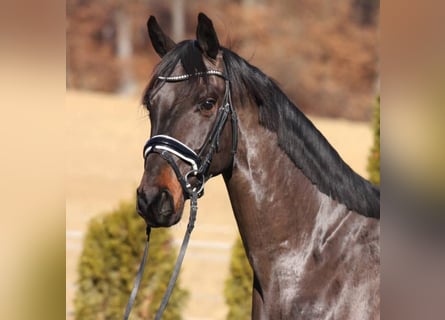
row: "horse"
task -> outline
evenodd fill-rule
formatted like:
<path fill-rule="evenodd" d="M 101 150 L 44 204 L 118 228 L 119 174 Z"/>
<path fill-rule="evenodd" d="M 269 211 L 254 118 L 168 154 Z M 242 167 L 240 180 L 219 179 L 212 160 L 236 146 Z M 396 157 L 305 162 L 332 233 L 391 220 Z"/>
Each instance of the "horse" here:
<path fill-rule="evenodd" d="M 219 174 L 223 177 L 248 260 L 253 270 L 252 319 L 380 319 L 379 275 L 380 257 L 379 235 L 380 231 L 380 190 L 351 169 L 313 124 L 284 94 L 274 80 L 231 50 L 220 45 L 213 23 L 205 14 L 199 13 L 195 40 L 186 40 L 176 43 L 162 31 L 155 17 L 151 16 L 147 22 L 148 33 L 155 51 L 161 58 L 143 95 L 143 104 L 148 111 L 151 124 L 151 136 L 144 148 L 144 171 L 137 193 L 137 210 L 149 227 L 169 227 L 180 221 L 187 198 L 202 196 L 205 181 Z"/>

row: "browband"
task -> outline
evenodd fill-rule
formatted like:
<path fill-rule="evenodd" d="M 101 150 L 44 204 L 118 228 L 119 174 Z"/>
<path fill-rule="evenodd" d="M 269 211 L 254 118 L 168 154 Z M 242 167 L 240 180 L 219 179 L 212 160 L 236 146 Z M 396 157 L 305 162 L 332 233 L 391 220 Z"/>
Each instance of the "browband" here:
<path fill-rule="evenodd" d="M 163 80 L 169 82 L 178 82 L 187 80 L 191 78 L 192 77 L 200 77 L 208 75 L 215 75 L 221 77 L 227 81 L 227 77 L 221 71 L 215 70 L 207 70 L 209 71 L 201 72 L 197 72 L 193 74 L 187 74 L 175 76 L 158 76 L 158 79 Z"/>

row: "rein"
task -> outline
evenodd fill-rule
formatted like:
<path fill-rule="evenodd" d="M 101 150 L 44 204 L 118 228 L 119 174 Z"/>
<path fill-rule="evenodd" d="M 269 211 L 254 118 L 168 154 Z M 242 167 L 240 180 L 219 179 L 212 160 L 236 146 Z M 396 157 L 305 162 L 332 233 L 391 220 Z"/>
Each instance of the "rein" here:
<path fill-rule="evenodd" d="M 215 76 L 222 77 L 225 81 L 225 91 L 223 100 L 218 112 L 213 129 L 210 132 L 198 154 L 189 147 L 180 141 L 167 135 L 156 135 L 150 138 L 145 144 L 143 154 L 145 161 L 151 153 L 158 153 L 163 159 L 167 161 L 174 171 L 183 191 L 184 199 L 191 199 L 189 221 L 175 266 L 167 288 L 160 306 L 155 316 L 155 320 L 160 320 L 169 300 L 178 276 L 195 222 L 197 213 L 197 201 L 203 194 L 205 182 L 211 177 L 208 172 L 211 164 L 214 153 L 219 151 L 219 141 L 221 133 L 228 118 L 230 112 L 232 125 L 232 160 L 236 153 L 238 137 L 238 128 L 237 117 L 231 101 L 230 84 L 226 75 L 220 71 L 214 70 L 207 70 L 209 71 L 170 77 L 159 76 L 158 79 L 167 82 L 175 82 L 186 81 L 192 77 Z M 151 228 L 147 227 L 147 239 L 144 252 L 126 308 L 123 319 L 128 320 L 132 308 L 140 285 L 148 256 L 149 243 Z M 176 162 L 174 157 L 178 158 L 190 166 L 191 169 L 183 176 Z"/>
<path fill-rule="evenodd" d="M 169 300 L 178 276 L 186 251 L 195 222 L 198 208 L 197 205 L 198 194 L 194 191 L 191 196 L 191 200 L 189 221 L 187 227 L 177 260 L 168 285 L 160 306 L 155 316 L 155 320 L 160 320 Z M 145 246 L 143 255 L 135 280 L 125 311 L 123 319 L 128 320 L 130 313 L 135 301 L 136 297 L 142 278 L 148 256 L 151 228 L 147 226 L 147 240 Z"/>

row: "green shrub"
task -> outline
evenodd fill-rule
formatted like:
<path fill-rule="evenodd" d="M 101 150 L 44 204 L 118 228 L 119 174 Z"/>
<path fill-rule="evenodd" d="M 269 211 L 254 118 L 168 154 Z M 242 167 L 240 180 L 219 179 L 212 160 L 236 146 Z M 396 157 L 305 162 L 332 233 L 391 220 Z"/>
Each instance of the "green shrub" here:
<path fill-rule="evenodd" d="M 368 159 L 367 171 L 368 171 L 370 181 L 376 185 L 380 185 L 380 96 L 377 96 L 376 103 L 374 111 L 373 126 L 374 137 L 373 144 Z"/>
<path fill-rule="evenodd" d="M 238 238 L 233 247 L 230 264 L 230 275 L 225 284 L 225 289 L 224 291 L 226 303 L 228 305 L 229 311 L 227 317 L 228 320 L 246 320 L 251 319 L 253 274 L 251 267 L 246 256 L 244 247 L 240 238 Z"/>
<path fill-rule="evenodd" d="M 82 320 L 106 320 L 121 319 L 142 257 L 146 238 L 144 221 L 137 215 L 134 202 L 130 203 L 123 203 L 114 211 L 90 221 L 84 241 L 83 249 L 78 267 L 78 286 L 75 297 L 75 319 Z M 172 246 L 172 239 L 167 229 L 152 229 L 149 254 L 142 282 L 130 318 L 134 320 L 153 318 L 167 286 L 176 258 L 176 251 Z M 163 319 L 181 319 L 181 308 L 184 304 L 187 293 L 179 285 L 179 278 L 164 314 Z"/>

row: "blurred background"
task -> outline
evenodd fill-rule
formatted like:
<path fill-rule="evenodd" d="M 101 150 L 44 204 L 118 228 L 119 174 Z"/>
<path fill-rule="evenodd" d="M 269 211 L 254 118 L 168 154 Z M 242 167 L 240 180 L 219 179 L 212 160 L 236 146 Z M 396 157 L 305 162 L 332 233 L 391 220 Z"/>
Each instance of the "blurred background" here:
<path fill-rule="evenodd" d="M 132 201 L 143 170 L 142 148 L 149 135 L 149 123 L 146 112 L 140 104 L 143 91 L 150 79 L 153 68 L 161 60 L 152 48 L 147 32 L 146 21 L 150 15 L 154 15 L 163 29 L 173 40 L 194 39 L 198 12 L 204 12 L 212 19 L 221 44 L 233 50 L 277 81 L 286 94 L 306 113 L 354 170 L 368 178 L 367 163 L 373 141 L 372 122 L 379 93 L 379 58 L 378 54 L 379 2 L 375 0 L 358 0 L 330 1 L 296 0 L 274 1 L 270 0 L 204 1 L 170 0 L 163 1 L 115 0 L 66 0 L 66 96 L 67 142 L 66 205 L 67 271 L 66 286 L 67 320 L 76 318 L 74 298 L 79 289 L 79 262 L 84 250 L 93 245 L 85 243 L 91 220 L 114 211 L 122 200 Z M 206 195 L 200 202 L 197 222 L 181 273 L 180 287 L 188 291 L 188 300 L 180 309 L 181 318 L 188 320 L 242 319 L 238 317 L 227 318 L 229 307 L 224 293 L 227 279 L 234 270 L 230 269 L 231 249 L 239 235 L 222 179 L 214 178 L 206 186 Z M 178 248 L 184 233 L 187 213 L 182 222 L 170 228 L 173 246 Z M 242 299 L 234 304 L 241 304 L 251 299 L 247 293 Z M 96 319 L 80 317 L 78 312 L 77 319 Z"/>
<path fill-rule="evenodd" d="M 203 1 L 171 0 L 162 1 L 144 0 L 99 0 L 95 1 L 67 0 L 67 67 L 66 80 L 68 89 L 88 90 L 139 96 L 149 80 L 151 71 L 159 59 L 152 49 L 147 35 L 146 22 L 150 14 L 154 15 L 166 32 L 176 41 L 194 38 L 198 11 L 202 11 L 212 19 L 222 44 L 230 48 L 274 78 L 297 105 L 305 112 L 315 115 L 345 118 L 355 120 L 369 120 L 379 83 L 378 64 L 378 38 L 379 0 L 312 1 L 308 0 L 293 0 L 275 1 L 271 0 Z"/>
<path fill-rule="evenodd" d="M 40 1 L 18 0 L 0 2 L 0 80 L 2 95 L 0 124 L 1 164 L 0 194 L 3 206 L 1 212 L 0 319 L 59 319 L 72 316 L 76 269 L 86 227 L 89 219 L 116 207 L 121 199 L 132 199 L 142 171 L 141 150 L 149 131 L 146 114 L 140 104 L 142 89 L 148 81 L 153 65 L 159 61 L 149 45 L 145 27 L 146 20 L 152 13 L 175 40 L 193 36 L 198 11 L 203 11 L 212 18 L 222 42 L 275 78 L 286 92 L 314 121 L 352 167 L 365 176 L 366 157 L 372 140 L 370 126 L 373 102 L 381 83 L 383 140 L 382 226 L 382 319 L 443 319 L 445 252 L 445 229 L 444 110 L 445 74 L 444 1 L 383 1 L 380 10 L 374 1 L 177 1 Z M 198 226 L 193 235 L 211 241 L 210 235 L 217 235 L 222 243 L 210 245 L 211 262 L 221 276 L 207 276 L 209 268 L 191 269 L 184 265 L 180 282 L 191 292 L 187 307 L 189 311 L 198 290 L 188 287 L 186 273 L 199 273 L 198 282 L 215 285 L 214 294 L 207 292 L 200 305 L 211 305 L 218 314 L 207 318 L 223 319 L 227 309 L 220 292 L 228 272 L 230 249 L 237 232 L 236 227 L 219 217 L 232 217 L 231 210 L 226 211 L 224 193 L 216 182 L 215 193 L 224 205 L 213 206 L 198 216 Z M 117 30 L 118 9 L 130 6 L 131 23 Z M 210 260 L 198 247 L 210 246 L 195 242 L 195 264 Z M 212 226 L 199 236 L 205 215 L 209 215 Z M 119 51 L 116 36 L 126 33 L 126 44 Z M 207 316 L 188 312 L 184 315 L 190 319 L 201 319 Z M 190 247 L 184 262 L 192 260 Z M 122 75 L 129 71 L 127 80 Z"/>

